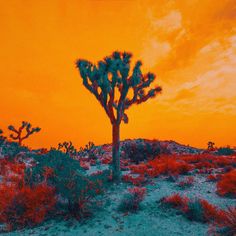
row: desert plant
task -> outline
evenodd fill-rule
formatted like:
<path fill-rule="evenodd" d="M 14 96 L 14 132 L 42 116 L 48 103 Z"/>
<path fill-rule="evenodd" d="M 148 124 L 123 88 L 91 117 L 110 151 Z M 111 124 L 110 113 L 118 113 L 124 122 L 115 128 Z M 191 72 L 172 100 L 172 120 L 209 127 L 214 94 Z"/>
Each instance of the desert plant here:
<path fill-rule="evenodd" d="M 14 133 L 12 134 L 10 134 L 10 138 L 18 141 L 19 145 L 21 145 L 23 140 L 24 140 L 34 133 L 36 133 L 40 131 L 42 129 L 38 127 L 33 128 L 29 122 L 23 121 L 22 120 L 22 124 L 18 129 L 11 125 L 7 128 Z M 24 130 L 26 132 L 25 135 L 23 134 Z"/>
<path fill-rule="evenodd" d="M 224 211 L 216 206 L 210 203 L 206 200 L 202 199 L 197 200 L 199 201 L 201 205 L 204 212 L 204 219 L 202 221 L 208 222 L 212 222 L 221 221 L 223 214 L 224 216 Z"/>
<path fill-rule="evenodd" d="M 165 157 L 157 158 L 156 158 L 148 163 L 149 166 L 157 170 L 157 175 L 161 174 L 171 176 L 175 176 L 187 174 L 188 172 L 192 170 L 192 166 L 186 162 L 182 160 L 177 160 L 179 159 L 174 158 L 174 156 L 163 156 Z"/>
<path fill-rule="evenodd" d="M 197 198 L 196 200 L 190 201 L 188 202 L 187 209 L 188 209 L 186 213 L 187 218 L 193 221 L 204 222 L 205 222 L 204 211 L 204 209 L 201 203 Z"/>
<path fill-rule="evenodd" d="M 146 191 L 146 189 L 144 188 L 139 187 L 135 187 L 133 188 L 129 188 L 127 194 L 125 194 L 118 207 L 118 210 L 124 212 L 135 212 L 140 208 L 140 204 L 144 199 Z"/>
<path fill-rule="evenodd" d="M 9 230 L 20 228 L 27 226 L 31 227 L 42 222 L 45 218 L 53 209 L 55 205 L 56 201 L 53 188 L 45 184 L 41 184 L 31 187 L 23 185 L 22 187 L 2 183 L 0 186 L 0 221 L 7 224 Z"/>
<path fill-rule="evenodd" d="M 175 208 L 183 212 L 186 212 L 188 207 L 189 200 L 188 198 L 177 193 L 175 193 L 173 194 L 165 197 L 160 200 L 161 203 L 167 206 Z"/>
<path fill-rule="evenodd" d="M 26 163 L 18 163 L 17 161 L 13 161 L 8 158 L 2 158 L 4 159 L 0 159 L 0 168 L 1 182 L 8 182 L 15 183 L 17 186 L 21 181 L 21 185 L 22 183 L 26 165 L 24 164 Z"/>
<path fill-rule="evenodd" d="M 217 182 L 215 181 L 219 180 L 220 176 L 219 174 L 217 175 L 209 174 L 211 175 L 208 175 L 206 179 L 208 180 L 206 181 L 213 182 Z"/>
<path fill-rule="evenodd" d="M 125 182 L 132 183 L 134 185 L 139 186 L 143 184 L 144 184 L 144 183 L 146 180 L 144 176 L 142 175 L 137 176 L 135 177 L 131 175 L 127 174 L 122 176 L 122 180 Z"/>
<path fill-rule="evenodd" d="M 195 199 L 189 201 L 186 213 L 187 218 L 194 221 L 205 223 L 211 223 L 218 222 L 222 220 L 222 217 L 225 213 L 226 212 L 211 204 L 207 201 L 203 199 Z"/>
<path fill-rule="evenodd" d="M 24 163 L 20 163 L 9 161 L 9 159 L 2 159 L 0 165 L 1 166 L 0 171 L 1 178 L 0 189 L 0 222 L 4 223 L 8 226 L 8 230 L 21 228 L 27 226 L 33 226 L 42 222 L 49 213 L 52 213 L 54 206 L 56 202 L 54 191 L 54 187 L 49 186 L 44 182 L 39 182 L 36 184 L 32 184 L 30 187 L 25 180 L 25 170 L 26 166 Z"/>
<path fill-rule="evenodd" d="M 95 144 L 93 142 L 89 141 L 88 144 L 86 144 L 84 148 L 81 147 L 80 149 L 81 151 L 89 153 L 93 148 L 94 150 Z"/>
<path fill-rule="evenodd" d="M 77 151 L 76 150 L 71 141 L 67 142 L 66 141 L 62 143 L 57 144 L 59 145 L 58 146 L 57 150 L 59 150 L 67 154 L 72 155 L 76 154 Z"/>
<path fill-rule="evenodd" d="M 139 162 L 149 159 L 153 159 L 154 158 L 158 155 L 160 154 L 160 146 L 154 143 L 148 143 L 141 139 L 137 139 L 139 140 L 135 140 L 135 142 L 128 142 L 130 141 L 125 142 L 122 146 L 122 150 L 124 154 L 124 158 L 128 159 L 132 162 L 139 164 Z"/>
<path fill-rule="evenodd" d="M 23 153 L 27 152 L 29 151 L 27 147 L 21 146 L 16 142 L 10 142 L 6 140 L 5 140 L 3 145 L 1 145 L 1 147 L 2 151 L 1 151 L 3 156 L 7 157 L 12 160 L 15 159 L 17 159 L 20 154 Z"/>
<path fill-rule="evenodd" d="M 208 145 L 208 149 L 209 151 L 214 150 L 214 147 L 215 143 L 211 141 L 210 141 L 206 144 Z"/>
<path fill-rule="evenodd" d="M 80 147 L 80 150 L 79 155 L 82 156 L 88 156 L 88 159 L 91 160 L 97 160 L 99 155 L 100 157 L 103 153 L 103 151 L 101 147 L 99 146 L 95 146 L 95 144 L 93 142 L 89 141 L 88 144 L 85 145 L 85 147 Z"/>
<path fill-rule="evenodd" d="M 137 61 L 131 73 L 130 70 L 130 62 L 132 55 L 129 53 L 113 52 L 112 56 L 105 57 L 104 60 L 99 61 L 96 65 L 86 60 L 77 60 L 76 65 L 79 71 L 83 81 L 83 85 L 93 94 L 103 107 L 112 125 L 112 143 L 113 147 L 112 151 L 113 163 L 113 180 L 120 182 L 120 126 L 121 120 L 128 124 L 128 117 L 125 112 L 131 105 L 143 103 L 150 98 L 154 97 L 161 92 L 161 87 L 157 86 L 153 89 L 146 91 L 155 78 L 155 75 L 151 73 L 142 74 L 141 69 L 142 61 Z M 129 97 L 130 92 L 133 92 L 132 97 Z"/>
<path fill-rule="evenodd" d="M 222 147 L 218 149 L 216 153 L 218 155 L 222 155 L 229 156 L 234 154 L 235 153 L 234 150 L 229 147 Z"/>
<path fill-rule="evenodd" d="M 179 211 L 186 217 L 190 220 L 196 221 L 204 223 L 210 223 L 211 226 L 208 232 L 209 235 L 220 236 L 236 236 L 236 207 L 229 207 L 225 210 L 221 209 L 214 205 L 203 199 L 197 199 L 191 200 L 186 197 L 182 197 L 178 194 L 173 194 L 175 195 L 168 196 L 161 199 L 160 202 L 165 205 L 175 208 Z"/>
<path fill-rule="evenodd" d="M 68 158 L 68 154 L 63 153 L 59 151 L 53 150 L 42 156 L 34 155 L 33 158 L 38 164 L 31 169 L 32 170 L 28 169 L 26 177 L 29 185 L 44 181 L 46 175 L 47 177 L 46 179 L 49 186 L 55 187 L 56 194 L 58 195 L 60 200 L 57 204 L 57 208 L 66 214 L 75 217 L 76 219 L 80 219 L 89 215 L 92 213 L 92 205 L 94 197 L 98 194 L 102 192 L 103 184 L 108 177 L 108 173 L 105 172 L 101 175 L 95 177 L 93 176 L 86 176 L 84 171 L 81 167 L 79 162 L 73 159 Z"/>
<path fill-rule="evenodd" d="M 227 196 L 235 198 L 236 196 L 236 169 L 233 170 L 225 174 L 221 175 L 221 179 L 217 182 L 217 193 L 222 196 Z"/>
<path fill-rule="evenodd" d="M 235 236 L 236 234 L 236 207 L 228 207 L 228 209 L 222 212 L 220 218 L 214 222 L 213 223 L 213 228 L 211 228 L 209 233 L 212 233 L 213 235 L 222 236 Z"/>
<path fill-rule="evenodd" d="M 183 180 L 178 183 L 178 186 L 182 188 L 184 188 L 192 186 L 194 182 L 194 177 L 190 176 L 191 177 L 187 177 Z"/>

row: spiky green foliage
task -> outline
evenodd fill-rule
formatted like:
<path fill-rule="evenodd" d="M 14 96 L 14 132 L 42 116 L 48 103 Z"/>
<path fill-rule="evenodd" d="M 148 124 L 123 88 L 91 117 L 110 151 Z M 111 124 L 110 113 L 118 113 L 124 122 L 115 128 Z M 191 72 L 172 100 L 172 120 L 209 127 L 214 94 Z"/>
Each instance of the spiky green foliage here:
<path fill-rule="evenodd" d="M 84 85 L 97 99 L 104 109 L 112 125 L 112 142 L 113 146 L 112 151 L 113 181 L 120 182 L 120 146 L 120 122 L 128 123 L 128 117 L 125 112 L 132 104 L 140 104 L 157 95 L 162 90 L 160 86 L 150 88 L 151 83 L 155 80 L 155 75 L 152 73 L 143 74 L 141 70 L 142 61 L 137 61 L 131 70 L 131 62 L 132 54 L 125 52 L 115 52 L 101 60 L 96 65 L 86 60 L 81 59 L 77 60 L 76 65 L 80 73 Z"/>
<path fill-rule="evenodd" d="M 155 88 L 149 89 L 149 87 L 156 77 L 153 73 L 143 74 L 141 70 L 142 61 L 137 61 L 131 72 L 130 63 L 132 57 L 132 53 L 114 51 L 112 55 L 105 58 L 97 63 L 97 65 L 85 60 L 77 60 L 76 65 L 83 80 L 84 86 L 92 93 L 93 93 L 104 109 L 112 124 L 119 124 L 122 120 L 126 123 L 128 123 L 128 117 L 125 112 L 131 105 L 143 103 L 150 98 L 154 97 L 161 92 L 161 86 L 156 86 Z M 129 92 L 132 92 L 132 97 L 128 96 Z M 119 93 L 119 97 L 116 93 Z"/>

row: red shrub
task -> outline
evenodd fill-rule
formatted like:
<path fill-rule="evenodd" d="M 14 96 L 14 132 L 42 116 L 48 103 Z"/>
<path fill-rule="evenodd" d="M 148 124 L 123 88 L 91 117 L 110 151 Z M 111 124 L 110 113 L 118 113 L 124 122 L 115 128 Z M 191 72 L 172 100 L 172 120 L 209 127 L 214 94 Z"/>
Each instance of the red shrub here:
<path fill-rule="evenodd" d="M 100 175 L 104 172 L 102 170 L 98 170 L 98 171 L 92 173 L 91 176 L 95 176 Z"/>
<path fill-rule="evenodd" d="M 217 186 L 217 193 L 222 196 L 230 196 L 235 198 L 236 196 L 236 169 L 235 169 L 221 176 L 221 180 L 218 181 Z"/>
<path fill-rule="evenodd" d="M 160 175 L 160 170 L 155 168 L 149 168 L 151 169 L 147 169 L 147 175 L 153 178 L 158 177 L 156 176 Z"/>
<path fill-rule="evenodd" d="M 194 165 L 196 169 L 204 169 L 202 168 L 208 169 L 215 168 L 215 165 L 213 163 L 209 162 L 206 160 L 204 161 L 200 161 L 202 162 L 197 163 Z"/>
<path fill-rule="evenodd" d="M 211 181 L 214 182 L 218 180 L 219 180 L 220 175 L 215 175 L 211 174 L 207 176 L 207 181 Z"/>
<path fill-rule="evenodd" d="M 2 175 L 3 176 L 5 180 L 10 180 L 12 176 L 22 176 L 24 175 L 25 165 L 26 164 L 22 163 L 12 162 L 6 159 L 1 159 L 0 162 L 0 175 Z"/>
<path fill-rule="evenodd" d="M 183 156 L 182 159 L 183 160 L 188 163 L 192 164 L 200 162 L 203 158 L 204 159 L 206 158 L 201 155 L 186 155 L 188 156 Z"/>
<path fill-rule="evenodd" d="M 52 168 L 48 167 L 44 167 L 44 174 L 43 175 L 46 181 L 50 178 L 54 176 L 54 170 Z"/>
<path fill-rule="evenodd" d="M 25 169 L 25 165 L 16 162 L 14 163 L 7 160 L 1 160 L 1 174 L 4 176 L 0 185 L 0 222 L 6 223 L 9 229 L 27 226 L 32 226 L 39 223 L 43 221 L 48 212 L 50 212 L 54 206 L 56 202 L 53 188 L 48 186 L 44 183 L 31 187 L 25 184 L 25 179 L 24 173 Z M 45 180 L 53 175 L 53 172 L 51 168 L 46 167 L 44 170 L 44 174 Z"/>
<path fill-rule="evenodd" d="M 233 163 L 233 159 L 229 157 L 226 157 L 222 156 L 220 157 L 216 157 L 214 161 L 215 165 L 219 166 L 217 167 L 222 167 L 231 166 Z"/>
<path fill-rule="evenodd" d="M 218 220 L 222 217 L 220 217 L 221 213 L 221 210 L 220 210 L 215 206 L 211 204 L 207 201 L 203 199 L 198 200 L 200 201 L 202 208 L 203 208 L 205 221 L 208 222 Z"/>
<path fill-rule="evenodd" d="M 128 191 L 129 193 L 125 195 L 124 196 L 124 197 L 120 203 L 118 209 L 124 212 L 130 212 L 128 211 L 135 212 L 139 209 L 140 205 L 140 204 L 144 199 L 146 192 L 146 188 L 135 187 L 133 188 L 129 188 Z"/>
<path fill-rule="evenodd" d="M 176 156 L 164 156 L 161 158 L 157 158 L 153 160 L 148 163 L 153 169 L 158 170 L 155 172 L 159 174 L 170 175 L 176 175 L 185 174 L 192 170 L 192 166 L 185 162 L 186 161 L 178 160 L 174 157 Z"/>
<path fill-rule="evenodd" d="M 145 181 L 145 177 L 142 175 L 136 177 L 126 174 L 128 175 L 124 175 L 122 178 L 124 182 L 133 183 L 131 184 L 139 186 L 142 185 Z"/>
<path fill-rule="evenodd" d="M 141 202 L 143 200 L 146 193 L 146 188 L 136 187 L 132 187 L 134 188 L 129 188 L 128 190 L 130 194 L 134 195 L 137 200 L 137 201 Z"/>
<path fill-rule="evenodd" d="M 107 157 L 103 158 L 101 160 L 102 165 L 103 164 L 111 164 L 112 160 L 109 156 L 109 158 Z"/>
<path fill-rule="evenodd" d="M 212 227 L 210 229 L 209 233 L 213 235 L 223 236 L 226 235 L 232 236 L 236 235 L 236 207 L 230 207 L 225 211 L 221 210 L 221 211 L 218 216 L 218 218 L 215 222 L 214 220 Z"/>
<path fill-rule="evenodd" d="M 183 196 L 184 197 L 180 196 L 177 192 L 177 194 L 174 194 L 163 198 L 161 201 L 166 204 L 171 206 L 184 212 L 186 212 L 188 207 L 187 208 L 189 200 L 187 197 Z"/>
<path fill-rule="evenodd" d="M 80 166 L 85 170 L 89 170 L 90 168 L 90 164 L 89 163 L 84 161 L 80 161 Z"/>
<path fill-rule="evenodd" d="M 96 160 L 92 159 L 89 160 L 91 161 L 89 161 L 91 166 L 95 166 L 96 164 Z"/>
<path fill-rule="evenodd" d="M 228 168 L 226 169 L 234 168 L 236 163 L 236 159 L 232 156 L 217 156 L 212 154 L 206 153 L 202 154 L 187 156 L 183 156 L 182 159 L 183 160 L 194 165 L 196 169 L 200 169 L 199 173 L 210 173 L 212 169 L 221 168 Z"/>
<path fill-rule="evenodd" d="M 140 164 L 138 165 L 130 165 L 129 168 L 130 169 L 132 173 L 144 175 L 147 173 L 147 165 L 145 164 Z"/>
<path fill-rule="evenodd" d="M 14 185 L 3 183 L 0 186 L 0 221 L 7 224 L 9 229 L 20 228 L 26 226 L 32 226 L 37 224 L 43 221 L 46 216 L 53 208 L 56 202 L 53 188 L 46 185 L 47 184 L 42 184 L 32 187 L 27 186 L 23 186 L 19 188 Z"/>
<path fill-rule="evenodd" d="M 193 185 L 194 181 L 194 177 L 190 176 L 191 177 L 186 177 L 183 181 L 179 182 L 178 185 L 179 186 L 185 188 L 183 187 L 188 187 L 192 185 Z"/>
<path fill-rule="evenodd" d="M 121 162 L 121 165 L 126 166 L 130 165 L 129 164 L 129 160 L 123 160 L 123 159 L 119 162 Z"/>
<path fill-rule="evenodd" d="M 228 234 L 231 235 L 236 235 L 236 207 L 231 207 L 226 211 L 225 212 L 224 217 L 220 224 L 221 224 L 221 227 L 227 228 Z"/>
<path fill-rule="evenodd" d="M 194 200 L 190 200 L 186 197 L 181 197 L 178 193 L 173 195 L 169 196 L 162 199 L 162 203 L 164 203 L 181 211 L 185 216 L 189 218 L 190 214 L 192 220 L 196 220 L 198 221 L 211 223 L 212 225 L 209 232 L 211 235 L 215 235 L 222 236 L 227 235 L 232 236 L 236 235 L 236 207 L 230 207 L 226 210 L 221 209 L 216 206 L 209 203 L 203 199 Z"/>

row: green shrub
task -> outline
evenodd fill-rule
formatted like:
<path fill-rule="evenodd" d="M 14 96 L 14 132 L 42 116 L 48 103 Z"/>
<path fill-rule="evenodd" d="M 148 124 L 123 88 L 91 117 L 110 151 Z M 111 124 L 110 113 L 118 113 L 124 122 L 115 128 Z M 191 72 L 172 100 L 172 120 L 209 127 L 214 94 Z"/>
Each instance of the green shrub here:
<path fill-rule="evenodd" d="M 135 188 L 130 188 L 128 189 L 128 193 L 125 194 L 118 207 L 118 210 L 124 212 L 135 212 L 140 209 L 140 204 L 144 199 L 146 191 L 146 189 L 145 188 L 137 187 L 133 187 Z"/>
<path fill-rule="evenodd" d="M 197 199 L 198 200 L 190 201 L 188 203 L 188 209 L 186 213 L 188 219 L 192 220 L 193 221 L 201 222 L 205 222 L 204 211 L 204 210 L 200 201 Z"/>
<path fill-rule="evenodd" d="M 104 152 L 101 147 L 102 146 L 94 146 L 96 145 L 92 142 L 87 142 L 89 143 L 84 146 L 85 147 L 80 147 L 80 151 L 78 153 L 79 156 L 82 157 L 87 156 L 88 158 L 89 159 L 96 160 L 101 156 L 105 153 Z"/>
<path fill-rule="evenodd" d="M 22 152 L 29 152 L 29 149 L 27 147 L 21 146 L 16 142 L 12 142 L 6 141 L 3 137 L 3 139 L 0 138 L 1 142 L 0 140 L 0 146 L 2 149 L 1 154 L 2 152 L 2 155 L 7 157 L 12 160 L 16 157 L 17 157 L 18 154 Z"/>
<path fill-rule="evenodd" d="M 124 153 L 124 158 L 127 159 L 128 159 L 137 164 L 142 161 L 155 158 L 159 153 L 160 155 L 160 146 L 154 142 L 153 143 L 145 142 L 145 140 L 139 139 L 134 141 L 128 141 L 126 142 L 122 145 L 122 149 Z"/>
<path fill-rule="evenodd" d="M 216 154 L 219 155 L 227 155 L 225 156 L 229 155 L 232 155 L 236 152 L 234 150 L 228 147 L 221 147 L 223 148 L 219 148 Z"/>
<path fill-rule="evenodd" d="M 67 157 L 69 155 L 56 150 L 50 150 L 47 154 L 43 155 L 33 155 L 32 157 L 37 163 L 32 169 L 28 169 L 26 175 L 27 181 L 31 184 L 41 182 L 46 179 L 47 183 L 55 188 L 59 200 L 57 206 L 57 208 L 70 215 L 78 219 L 81 219 L 91 214 L 91 211 L 94 197 L 98 194 L 102 193 L 102 186 L 103 188 L 102 178 L 105 178 L 104 175 L 94 176 L 87 176 L 84 171 L 80 166 L 79 162 L 73 159 Z"/>

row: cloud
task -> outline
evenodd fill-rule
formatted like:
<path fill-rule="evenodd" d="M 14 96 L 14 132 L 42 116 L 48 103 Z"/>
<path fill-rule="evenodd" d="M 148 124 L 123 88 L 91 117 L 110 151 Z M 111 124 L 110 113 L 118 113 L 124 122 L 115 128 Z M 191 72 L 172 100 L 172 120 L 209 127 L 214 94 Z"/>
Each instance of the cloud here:
<path fill-rule="evenodd" d="M 173 10 L 168 13 L 168 14 L 161 18 L 156 19 L 151 13 L 150 15 L 151 25 L 154 30 L 157 31 L 164 31 L 165 33 L 169 33 L 179 29 L 182 27 L 182 16 L 180 12 L 176 10 Z"/>
<path fill-rule="evenodd" d="M 160 60 L 161 60 L 166 57 L 166 55 L 170 52 L 171 48 L 170 44 L 167 42 L 160 42 L 154 38 L 150 38 L 149 40 L 145 41 L 143 49 L 141 53 L 141 57 L 146 65 L 148 65 L 150 68 L 156 66 Z"/>
<path fill-rule="evenodd" d="M 177 40 L 182 37 L 185 33 L 185 31 L 182 27 L 182 17 L 180 12 L 176 10 L 172 10 L 165 15 L 161 17 L 156 17 L 150 8 L 147 12 L 147 17 L 149 22 L 149 26 L 148 31 L 146 36 L 143 40 L 143 46 L 140 55 L 146 65 L 151 68 L 155 66 L 166 58 L 171 51 L 172 50 L 172 46 L 168 39 L 167 35 L 174 33 L 177 34 L 176 38 Z"/>
<path fill-rule="evenodd" d="M 196 92 L 193 91 L 196 90 L 197 87 L 194 87 L 190 89 L 183 89 L 179 91 L 173 100 L 174 101 L 178 101 L 186 99 L 191 99 L 195 97 L 196 96 Z"/>
<path fill-rule="evenodd" d="M 170 84 L 165 96 L 165 97 L 169 104 L 175 101 L 175 107 L 180 110 L 199 111 L 197 112 L 203 111 L 229 113 L 236 114 L 236 98 L 235 94 L 236 88 L 236 81 L 235 77 L 236 71 L 236 34 L 225 39 L 225 43 L 221 43 L 215 40 L 201 48 L 196 56 L 197 66 L 190 66 L 189 70 L 192 70 L 193 76 L 187 81 L 182 84 L 180 80 L 175 86 Z"/>

